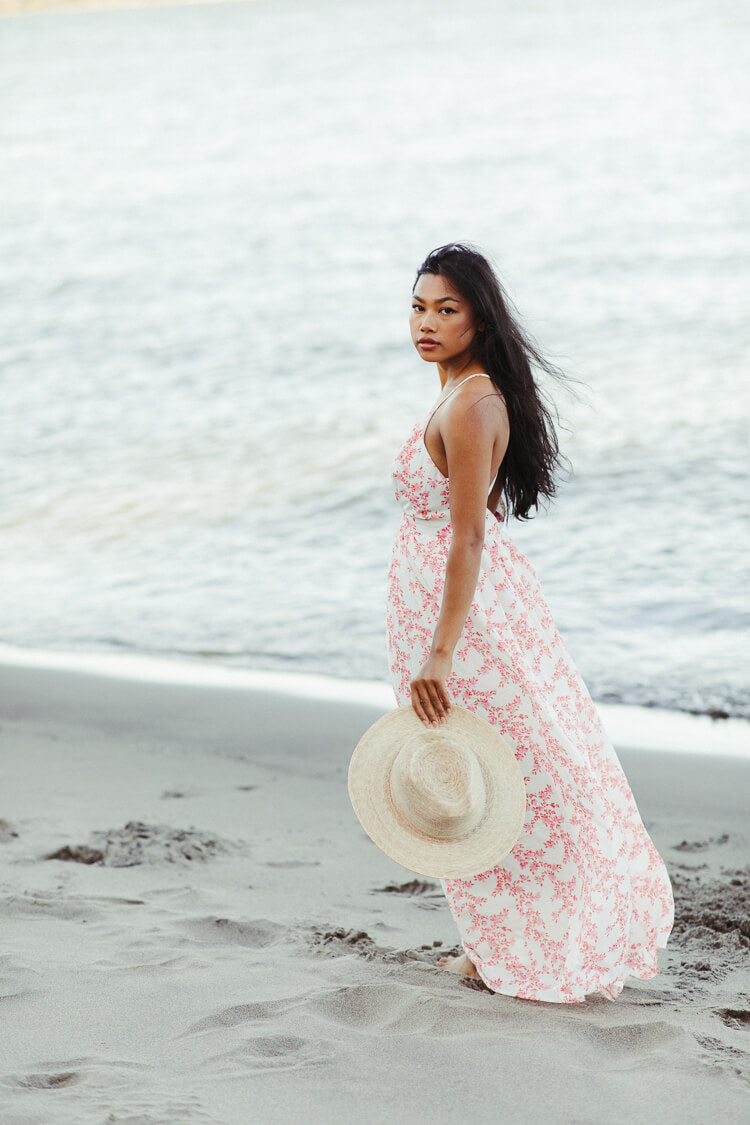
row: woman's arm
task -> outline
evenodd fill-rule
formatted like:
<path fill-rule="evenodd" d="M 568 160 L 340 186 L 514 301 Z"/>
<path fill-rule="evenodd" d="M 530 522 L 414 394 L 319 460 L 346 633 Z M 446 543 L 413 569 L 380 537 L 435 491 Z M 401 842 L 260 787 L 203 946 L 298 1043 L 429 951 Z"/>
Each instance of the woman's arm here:
<path fill-rule="evenodd" d="M 478 399 L 468 395 L 458 398 L 444 414 L 440 431 L 445 450 L 450 482 L 450 504 L 453 539 L 448 554 L 441 607 L 428 660 L 411 682 L 411 699 L 416 714 L 425 724 L 436 725 L 444 720 L 451 708 L 445 684 L 451 670 L 453 653 L 465 623 L 476 588 L 483 546 L 488 485 L 492 468 L 493 451 L 498 440 L 502 440 L 502 428 L 507 429 L 507 416 L 498 396 L 483 396 Z"/>

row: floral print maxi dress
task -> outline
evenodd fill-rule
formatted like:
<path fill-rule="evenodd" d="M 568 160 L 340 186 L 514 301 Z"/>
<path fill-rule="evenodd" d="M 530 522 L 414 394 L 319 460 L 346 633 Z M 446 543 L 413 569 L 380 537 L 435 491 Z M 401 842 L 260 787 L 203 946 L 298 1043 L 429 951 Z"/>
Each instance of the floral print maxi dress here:
<path fill-rule="evenodd" d="M 478 582 L 469 613 L 457 645 L 447 686 L 451 698 L 494 724 L 512 747 L 524 774 L 528 809 L 522 833 L 512 851 L 497 865 L 473 877 L 440 880 L 464 947 L 486 985 L 495 992 L 541 1001 L 576 1002 L 597 991 L 614 1001 L 628 977 L 648 978 L 658 973 L 656 951 L 666 945 L 675 912 L 668 873 L 642 822 L 630 788 L 596 708 L 558 632 L 534 570 L 497 518 L 488 511 Z M 432 461 L 423 441 L 427 421 L 416 424 L 393 462 L 393 482 L 403 513 L 394 543 L 388 576 L 387 639 L 392 684 L 399 705 L 410 702 L 410 682 L 427 658 L 440 609 L 450 537 L 449 483 Z"/>

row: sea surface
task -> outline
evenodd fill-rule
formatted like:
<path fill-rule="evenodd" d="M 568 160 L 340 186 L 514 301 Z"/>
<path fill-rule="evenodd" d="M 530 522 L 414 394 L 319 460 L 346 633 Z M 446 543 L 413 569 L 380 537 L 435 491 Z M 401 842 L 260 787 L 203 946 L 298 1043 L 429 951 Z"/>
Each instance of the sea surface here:
<path fill-rule="evenodd" d="M 389 469 L 396 449 L 439 392 L 436 369 L 415 355 L 406 326 L 415 268 L 432 246 L 461 237 L 489 253 L 525 325 L 548 356 L 578 381 L 577 398 L 545 380 L 561 412 L 561 444 L 573 467 L 553 505 L 511 531 L 535 567 L 561 632 L 595 699 L 750 717 L 750 320 L 749 72 L 746 62 L 750 7 L 712 0 L 499 2 L 258 0 L 219 5 L 39 14 L 0 20 L 0 641 L 35 648 L 181 655 L 241 667 L 385 680 L 384 581 L 398 516 Z"/>

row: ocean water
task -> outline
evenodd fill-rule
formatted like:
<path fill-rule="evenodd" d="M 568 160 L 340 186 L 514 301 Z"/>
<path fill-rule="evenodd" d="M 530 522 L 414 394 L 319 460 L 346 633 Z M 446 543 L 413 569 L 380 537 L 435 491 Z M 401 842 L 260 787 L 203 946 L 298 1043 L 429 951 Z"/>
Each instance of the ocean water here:
<path fill-rule="evenodd" d="M 546 354 L 583 383 L 577 399 L 551 385 L 563 422 L 562 447 L 574 467 L 553 505 L 511 531 L 534 565 L 563 635 L 595 699 L 750 717 L 750 395 L 748 127 L 747 6 L 690 0 L 602 5 L 593 1 L 432 3 L 258 0 L 234 4 L 37 15 L 0 20 L 0 380 L 0 641 L 37 647 L 199 656 L 227 665 L 385 679 L 384 578 L 398 517 L 389 477 L 391 457 L 440 390 L 435 369 L 414 354 L 406 325 L 414 270 L 429 248 L 451 239 L 471 239 L 490 255 L 524 322 Z"/>

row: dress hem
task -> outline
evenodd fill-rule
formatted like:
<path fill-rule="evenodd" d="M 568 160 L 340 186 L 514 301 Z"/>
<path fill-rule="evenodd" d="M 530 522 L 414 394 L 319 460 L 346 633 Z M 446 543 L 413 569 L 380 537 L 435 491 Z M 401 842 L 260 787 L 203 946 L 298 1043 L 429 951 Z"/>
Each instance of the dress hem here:
<path fill-rule="evenodd" d="M 618 997 L 628 979 L 634 978 L 641 980 L 651 979 L 659 973 L 655 952 L 666 947 L 669 935 L 657 939 L 653 957 L 646 959 L 638 965 L 625 966 L 620 972 L 609 976 L 584 990 L 572 989 L 563 997 L 561 988 L 559 997 L 553 998 L 534 995 L 525 995 L 522 988 L 507 985 L 493 986 L 483 972 L 480 966 L 462 944 L 467 957 L 479 974 L 480 978 L 489 990 L 494 993 L 544 1003 L 581 1003 L 599 993 L 612 1002 Z"/>

